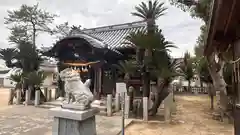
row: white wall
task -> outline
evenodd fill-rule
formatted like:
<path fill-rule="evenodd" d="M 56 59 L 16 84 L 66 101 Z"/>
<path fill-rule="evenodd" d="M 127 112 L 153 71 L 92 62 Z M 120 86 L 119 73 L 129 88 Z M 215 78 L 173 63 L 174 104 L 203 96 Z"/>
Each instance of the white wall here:
<path fill-rule="evenodd" d="M 14 88 L 16 83 L 13 81 L 7 78 L 4 78 L 3 82 L 3 86 L 9 88 Z"/>
<path fill-rule="evenodd" d="M 57 68 L 53 66 L 49 67 L 40 67 L 41 70 L 46 71 L 44 72 L 48 75 L 47 76 L 43 83 L 43 86 L 51 87 L 54 81 L 53 77 L 55 73 L 56 75 L 57 71 Z M 3 86 L 6 87 L 15 87 L 15 84 L 17 84 L 13 81 L 9 79 L 12 73 L 13 74 L 20 70 L 17 69 L 15 68 L 13 69 L 11 69 L 8 73 L 1 75 L 0 76 L 0 77 L 4 78 L 3 82 Z"/>
<path fill-rule="evenodd" d="M 57 81 L 55 80 L 54 79 L 54 73 L 47 73 L 47 76 L 43 83 L 43 86 L 52 86 L 53 82 Z"/>

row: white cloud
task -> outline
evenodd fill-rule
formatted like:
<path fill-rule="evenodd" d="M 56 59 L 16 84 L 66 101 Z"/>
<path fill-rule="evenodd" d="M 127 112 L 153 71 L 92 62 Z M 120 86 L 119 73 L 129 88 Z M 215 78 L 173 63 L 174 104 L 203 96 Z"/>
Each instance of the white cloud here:
<path fill-rule="evenodd" d="M 1 24 L 5 23 L 3 18 L 7 16 L 7 9 L 14 9 L 20 7 L 22 3 L 31 5 L 38 2 L 39 2 L 40 7 L 50 12 L 60 15 L 60 17 L 55 19 L 55 23 L 58 24 L 67 21 L 71 24 L 77 25 L 81 25 L 86 28 L 88 28 L 106 25 L 124 23 L 138 20 L 140 18 L 132 17 L 130 13 L 134 10 L 134 6 L 141 2 L 138 0 L 80 0 L 82 1 L 76 0 L 18 0 L 8 0 L 4 1 L 0 1 L 0 13 L 1 17 L 0 22 Z M 167 39 L 175 43 L 175 45 L 179 47 L 179 49 L 172 49 L 172 56 L 176 57 L 180 57 L 187 50 L 193 53 L 193 46 L 195 45 L 196 39 L 200 33 L 200 29 L 201 21 L 191 18 L 188 13 L 183 12 L 179 9 L 175 7 L 169 5 L 168 1 L 167 4 L 168 10 L 166 15 L 162 16 L 157 22 L 160 28 L 162 28 L 165 35 Z M 50 35 L 42 34 L 37 38 L 37 42 L 39 45 L 50 46 L 55 40 Z M 8 47 L 7 40 L 9 32 L 4 25 L 0 25 L 0 39 L 1 47 Z"/>

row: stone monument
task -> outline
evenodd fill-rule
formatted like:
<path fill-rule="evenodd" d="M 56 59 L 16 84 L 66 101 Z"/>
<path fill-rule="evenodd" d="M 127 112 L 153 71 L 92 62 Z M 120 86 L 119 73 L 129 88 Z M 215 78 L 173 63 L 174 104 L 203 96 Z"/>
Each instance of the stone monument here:
<path fill-rule="evenodd" d="M 81 80 L 79 73 L 78 73 L 73 70 L 69 68 L 68 68 L 60 72 L 60 77 L 65 83 L 65 91 L 67 96 L 66 97 L 62 102 L 62 106 L 57 108 L 50 109 L 50 114 L 55 117 L 54 118 L 53 129 L 52 128 L 53 135 L 96 135 L 96 131 L 95 114 L 98 113 L 98 110 L 90 107 L 91 102 L 92 103 L 93 99 L 93 95 L 89 88 L 90 84 L 90 79 L 83 83 Z"/>

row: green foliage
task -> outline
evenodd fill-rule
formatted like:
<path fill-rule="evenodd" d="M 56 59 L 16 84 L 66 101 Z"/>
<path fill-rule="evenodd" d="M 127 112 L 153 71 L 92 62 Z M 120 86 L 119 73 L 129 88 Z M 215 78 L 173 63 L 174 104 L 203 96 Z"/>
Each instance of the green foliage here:
<path fill-rule="evenodd" d="M 168 9 L 165 6 L 164 8 L 164 3 L 161 3 L 157 0 L 150 0 L 147 4 L 143 2 L 137 6 L 135 8 L 136 12 L 133 12 L 132 15 L 139 17 L 145 20 L 146 20 L 150 19 L 155 20 L 164 15 L 166 10 Z"/>
<path fill-rule="evenodd" d="M 199 60 L 198 65 L 199 63 L 197 70 L 200 76 L 200 80 L 203 82 L 208 83 L 212 83 L 212 79 L 208 68 L 208 63 L 206 59 L 207 58 L 201 57 L 203 58 Z"/>
<path fill-rule="evenodd" d="M 180 69 L 182 76 L 186 79 L 184 80 L 191 81 L 193 79 L 194 75 L 194 71 L 193 66 L 194 68 L 193 61 L 191 58 L 190 54 L 187 52 L 184 54 L 184 58 L 183 63 L 181 63 Z"/>
<path fill-rule="evenodd" d="M 10 75 L 10 79 L 16 83 L 15 89 L 16 88 L 17 89 L 21 89 L 22 81 L 23 81 L 22 78 L 23 76 L 21 72 L 16 72 L 18 73 L 12 74 Z"/>
<path fill-rule="evenodd" d="M 155 52 L 153 56 L 154 62 L 152 63 L 154 68 L 153 69 L 151 72 L 151 76 L 157 78 L 162 78 L 162 79 L 166 84 L 164 85 L 169 85 L 172 80 L 177 76 L 181 76 L 180 75 L 177 71 L 178 68 L 180 68 L 180 65 L 177 59 L 173 59 L 165 52 Z"/>
<path fill-rule="evenodd" d="M 29 42 L 21 41 L 21 43 L 19 43 L 17 47 L 18 51 L 18 52 L 15 58 L 16 58 L 17 62 L 15 63 L 17 63 L 17 67 L 23 69 L 23 72 L 30 72 L 38 70 L 39 67 L 41 62 L 42 62 L 42 58 L 40 57 L 36 48 L 33 44 Z"/>
<path fill-rule="evenodd" d="M 144 56 L 144 64 L 149 66 L 149 68 L 151 68 L 151 64 L 156 57 L 154 58 L 153 59 L 153 55 L 160 55 L 159 52 L 170 52 L 170 48 L 176 48 L 176 46 L 174 46 L 172 42 L 166 40 L 161 30 L 155 30 L 157 31 L 153 34 L 147 34 L 147 32 L 143 31 L 139 31 L 136 33 L 132 33 L 126 37 L 126 42 L 122 43 L 125 44 L 129 44 L 136 47 L 138 49 L 146 50 L 145 51 L 145 53 L 151 53 L 149 54 Z M 144 55 L 142 54 L 136 54 L 139 55 Z M 163 58 L 165 57 L 164 55 Z"/>
<path fill-rule="evenodd" d="M 197 0 L 199 1 L 193 0 L 170 0 L 171 4 L 172 4 L 180 8 L 184 11 L 188 11 L 190 12 L 192 17 L 194 17 L 202 19 L 205 23 L 206 24 L 210 18 L 211 7 L 212 3 L 213 0 Z"/>
<path fill-rule="evenodd" d="M 175 78 L 174 77 L 179 75 L 176 71 L 177 67 L 177 63 L 173 60 L 169 56 L 168 52 L 170 52 L 170 48 L 175 48 L 177 47 L 173 45 L 173 43 L 166 40 L 161 30 L 155 30 L 157 31 L 153 34 L 148 35 L 146 31 L 139 31 L 136 33 L 132 33 L 126 37 L 126 42 L 122 43 L 124 44 L 128 44 L 132 46 L 134 46 L 139 49 L 151 50 L 152 54 L 150 57 L 146 56 L 145 55 L 144 61 L 145 59 L 144 64 L 149 66 L 147 67 L 149 67 L 152 78 L 159 78 L 159 77 L 163 78 L 166 82 L 170 83 L 171 79 Z M 168 81 L 165 80 L 170 80 L 169 81 Z"/>
<path fill-rule="evenodd" d="M 166 41 L 166 40 L 162 33 L 162 30 L 156 30 L 156 33 L 152 35 L 149 35 L 145 32 L 147 31 L 138 31 L 136 34 L 135 32 L 131 33 L 125 38 L 128 41 L 124 42 L 122 43 L 130 45 L 135 46 L 138 48 L 155 50 L 164 51 L 170 51 L 169 48 L 176 48 L 176 46 L 174 46 L 172 42 Z"/>
<path fill-rule="evenodd" d="M 135 16 L 139 17 L 145 21 L 147 21 L 147 33 L 150 34 L 154 34 L 156 27 L 155 25 L 155 21 L 160 17 L 164 15 L 166 10 L 168 9 L 164 7 L 164 3 L 161 3 L 157 0 L 149 0 L 149 2 L 147 4 L 143 2 L 137 6 L 135 8 L 136 12 L 133 12 L 132 15 Z"/>
<path fill-rule="evenodd" d="M 36 48 L 32 43 L 24 41 L 20 41 L 22 42 L 18 43 L 17 48 L 13 48 L 1 49 L 0 51 L 0 55 L 2 59 L 3 59 L 8 67 L 12 68 L 14 67 L 22 69 L 23 73 L 26 74 L 30 72 L 37 71 L 39 68 L 40 64 L 42 61 L 42 59 L 38 52 Z"/>
<path fill-rule="evenodd" d="M 46 77 L 46 74 L 42 71 L 32 71 L 34 72 L 30 72 L 27 77 L 27 80 L 29 84 L 33 86 L 37 86 L 40 87 L 44 81 Z"/>
<path fill-rule="evenodd" d="M 12 32 L 11 31 L 12 35 L 9 38 L 10 42 L 17 43 L 18 43 L 18 41 L 12 36 L 17 35 L 19 40 L 19 36 L 23 36 L 21 37 L 24 38 L 28 39 L 30 34 L 32 37 L 32 41 L 35 46 L 35 39 L 38 33 L 41 32 L 51 32 L 51 29 L 47 26 L 50 24 L 51 24 L 56 16 L 56 15 L 50 13 L 39 8 L 38 4 L 31 6 L 30 6 L 23 4 L 19 9 L 15 10 L 7 11 L 8 12 L 8 16 L 4 18 L 5 20 L 5 24 L 7 24 Z M 25 28 L 25 32 L 24 30 Z"/>
<path fill-rule="evenodd" d="M 18 43 L 22 41 L 26 41 L 27 42 L 31 41 L 31 35 L 27 32 L 26 28 L 27 29 L 25 26 L 15 25 L 11 28 L 10 27 L 11 32 L 9 37 L 8 38 L 9 42 L 14 44 Z"/>
<path fill-rule="evenodd" d="M 132 60 L 123 60 L 125 61 L 120 61 L 119 63 L 114 65 L 118 70 L 120 74 L 124 74 L 124 80 L 129 80 L 131 76 L 135 71 L 136 73 L 137 68 L 137 64 L 136 61 Z"/>
<path fill-rule="evenodd" d="M 0 59 L 3 59 L 4 60 L 7 67 L 11 68 L 13 65 L 12 66 L 12 61 L 15 57 L 17 53 L 17 50 L 14 48 L 8 48 L 4 49 L 0 49 Z"/>
<path fill-rule="evenodd" d="M 59 39 L 61 39 L 65 37 L 70 35 L 72 30 L 78 29 L 76 30 L 81 30 L 82 25 L 81 27 L 81 25 L 77 26 L 74 25 L 70 26 L 68 22 L 63 22 L 65 23 L 56 26 L 52 31 L 52 35 L 54 35 Z"/>

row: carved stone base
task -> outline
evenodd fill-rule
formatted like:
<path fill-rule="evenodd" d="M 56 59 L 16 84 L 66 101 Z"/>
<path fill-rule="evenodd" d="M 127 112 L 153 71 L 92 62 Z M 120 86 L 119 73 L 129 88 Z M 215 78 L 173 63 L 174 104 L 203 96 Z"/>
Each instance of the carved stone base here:
<path fill-rule="evenodd" d="M 54 116 L 54 120 L 53 124 L 52 133 L 54 135 L 96 135 L 96 128 L 95 115 L 98 111 L 95 109 L 90 109 L 83 111 L 67 109 L 65 109 L 58 107 L 59 108 L 54 108 L 50 109 L 50 115 Z"/>
<path fill-rule="evenodd" d="M 62 106 L 60 106 L 64 109 L 68 109 L 77 110 L 83 111 L 91 108 L 89 107 L 91 106 L 87 106 L 76 104 L 62 104 Z"/>

